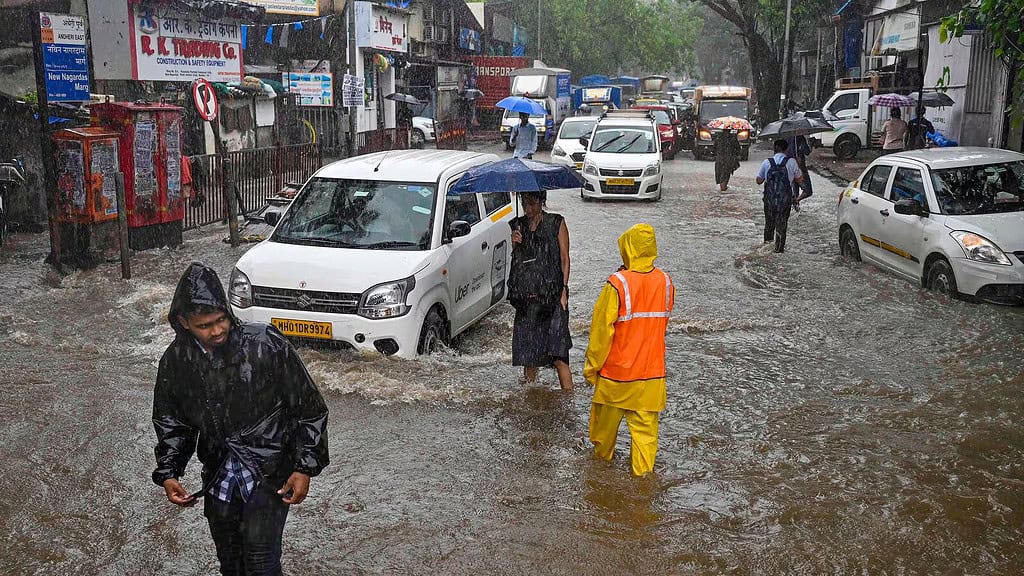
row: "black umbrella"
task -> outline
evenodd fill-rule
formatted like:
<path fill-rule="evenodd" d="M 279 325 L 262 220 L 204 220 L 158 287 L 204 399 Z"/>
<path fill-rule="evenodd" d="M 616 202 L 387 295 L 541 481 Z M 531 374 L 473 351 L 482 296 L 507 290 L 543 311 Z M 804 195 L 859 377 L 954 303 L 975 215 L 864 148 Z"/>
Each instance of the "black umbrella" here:
<path fill-rule="evenodd" d="M 781 139 L 795 136 L 826 132 L 834 130 L 833 126 L 827 122 L 821 119 L 804 116 L 799 117 L 793 116 L 766 125 L 759 133 L 758 138 L 763 139 Z"/>
<path fill-rule="evenodd" d="M 401 102 L 413 105 L 420 105 L 423 103 L 412 95 L 400 93 L 393 93 L 386 96 L 385 95 L 385 99 L 394 100 L 392 101 Z"/>
<path fill-rule="evenodd" d="M 925 92 L 923 97 L 922 102 L 925 107 L 945 107 L 954 105 L 954 101 L 946 94 L 941 92 Z M 916 103 L 919 98 L 918 92 L 914 92 L 909 95 Z"/>

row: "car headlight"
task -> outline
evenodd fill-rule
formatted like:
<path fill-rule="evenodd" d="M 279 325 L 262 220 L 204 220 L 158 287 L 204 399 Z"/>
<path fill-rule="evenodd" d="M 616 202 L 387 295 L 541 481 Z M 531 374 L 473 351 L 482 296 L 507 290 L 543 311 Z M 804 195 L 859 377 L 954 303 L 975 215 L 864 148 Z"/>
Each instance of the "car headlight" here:
<path fill-rule="evenodd" d="M 598 176 L 599 174 L 597 167 L 593 163 L 585 162 L 583 170 L 585 174 L 593 175 L 594 176 Z"/>
<path fill-rule="evenodd" d="M 500 127 L 500 132 L 508 132 L 510 131 L 510 127 L 504 125 Z"/>
<path fill-rule="evenodd" d="M 566 152 L 560 146 L 556 145 L 555 145 L 552 150 L 552 155 L 555 156 L 565 156 Z"/>
<path fill-rule="evenodd" d="M 711 139 L 711 135 L 710 131 L 706 130 L 699 130 L 699 135 L 702 140 L 709 140 Z"/>
<path fill-rule="evenodd" d="M 992 242 L 985 238 L 972 232 L 962 231 L 953 231 L 950 234 L 959 244 L 963 250 L 967 259 L 979 262 L 1009 266 L 1012 263 L 1002 250 Z"/>
<path fill-rule="evenodd" d="M 747 130 L 742 130 L 738 132 L 738 139 L 741 140 L 745 140 L 749 138 L 749 131 Z"/>
<path fill-rule="evenodd" d="M 653 176 L 659 174 L 661 165 L 660 162 L 654 162 L 646 167 L 643 173 L 643 177 Z"/>
<path fill-rule="evenodd" d="M 546 132 L 546 127 L 537 127 L 537 132 L 540 134 L 542 134 Z"/>
<path fill-rule="evenodd" d="M 357 313 L 361 316 L 371 319 L 378 319 L 393 318 L 405 315 L 411 308 L 407 303 L 408 294 L 415 288 L 415 277 L 410 277 L 405 279 L 378 285 L 364 292 L 360 300 Z"/>
<path fill-rule="evenodd" d="M 252 286 L 247 276 L 235 267 L 231 274 L 229 284 L 229 300 L 232 305 L 238 308 L 249 308 L 252 304 Z"/>

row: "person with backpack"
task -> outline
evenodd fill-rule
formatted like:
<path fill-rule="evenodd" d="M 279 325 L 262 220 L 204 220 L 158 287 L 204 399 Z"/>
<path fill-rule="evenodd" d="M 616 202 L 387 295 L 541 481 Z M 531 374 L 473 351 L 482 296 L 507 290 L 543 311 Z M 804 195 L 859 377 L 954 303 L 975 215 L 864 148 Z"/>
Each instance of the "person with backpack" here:
<path fill-rule="evenodd" d="M 573 390 L 572 374 L 568 362 L 572 341 L 569 329 L 568 294 L 568 283 L 570 267 L 568 230 L 563 216 L 547 212 L 543 209 L 546 196 L 545 192 L 519 193 L 524 215 L 511 220 L 513 249 L 508 284 L 508 300 L 515 310 L 512 343 L 512 360 L 514 366 L 523 366 L 525 382 L 535 382 L 539 367 L 554 366 L 561 388 L 565 391 Z"/>
<path fill-rule="evenodd" d="M 756 175 L 757 185 L 764 185 L 763 199 L 765 220 L 764 243 L 775 242 L 775 252 L 780 253 L 784 252 L 789 218 L 793 202 L 793 185 L 802 183 L 803 177 L 797 163 L 786 155 L 789 145 L 786 139 L 777 139 L 774 143 L 774 155 L 763 162 Z"/>

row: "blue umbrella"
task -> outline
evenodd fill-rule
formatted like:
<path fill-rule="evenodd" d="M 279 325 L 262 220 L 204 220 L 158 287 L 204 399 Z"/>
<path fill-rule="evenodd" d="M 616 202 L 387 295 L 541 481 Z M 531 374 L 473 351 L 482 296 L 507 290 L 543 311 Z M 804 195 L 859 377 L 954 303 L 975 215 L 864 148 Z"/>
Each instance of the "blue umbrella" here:
<path fill-rule="evenodd" d="M 575 171 L 565 166 L 557 165 L 520 158 L 511 158 L 477 166 L 467 171 L 450 190 L 449 194 L 457 195 L 502 192 L 534 192 L 553 189 L 578 188 L 583 185 L 583 180 Z"/>
<path fill-rule="evenodd" d="M 498 102 L 495 106 L 499 108 L 506 109 L 513 112 L 526 113 L 533 115 L 545 116 L 548 112 L 541 104 L 534 100 L 525 97 L 517 96 L 511 96 L 505 98 Z"/>

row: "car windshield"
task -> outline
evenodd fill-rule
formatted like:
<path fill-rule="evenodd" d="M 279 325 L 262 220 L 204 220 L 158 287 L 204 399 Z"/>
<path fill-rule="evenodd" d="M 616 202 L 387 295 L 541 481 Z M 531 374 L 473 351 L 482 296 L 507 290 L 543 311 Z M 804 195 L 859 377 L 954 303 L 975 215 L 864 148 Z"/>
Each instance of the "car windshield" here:
<path fill-rule="evenodd" d="M 656 147 L 654 135 L 651 129 L 638 126 L 598 126 L 591 143 L 590 151 L 595 152 L 638 154 L 655 153 Z"/>
<path fill-rule="evenodd" d="M 276 242 L 351 248 L 401 250 L 423 250 L 430 247 L 431 226 L 436 187 L 432 184 L 314 178 L 302 189 L 285 215 L 271 239 Z"/>
<path fill-rule="evenodd" d="M 652 110 L 653 115 L 657 123 L 663 125 L 672 125 L 672 120 L 668 112 L 663 110 Z"/>
<path fill-rule="evenodd" d="M 1024 161 L 971 166 L 948 169 L 932 170 L 931 177 L 940 209 L 944 214 L 955 215 L 972 215 L 1024 211 Z"/>
<path fill-rule="evenodd" d="M 588 122 L 565 122 L 561 127 L 558 138 L 561 139 L 578 139 L 584 136 L 589 136 L 597 122 L 596 118 L 594 121 Z"/>
<path fill-rule="evenodd" d="M 520 113 L 513 111 L 509 110 L 505 110 L 504 115 L 504 119 L 508 119 L 512 118 L 518 121 Z M 545 118 L 545 114 L 535 114 L 531 113 L 530 116 L 532 118 Z"/>
<path fill-rule="evenodd" d="M 700 120 L 702 124 L 716 118 L 731 116 L 741 118 L 747 118 L 748 114 L 748 106 L 746 100 L 705 100 L 700 102 Z"/>

